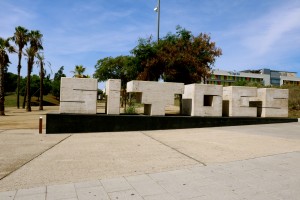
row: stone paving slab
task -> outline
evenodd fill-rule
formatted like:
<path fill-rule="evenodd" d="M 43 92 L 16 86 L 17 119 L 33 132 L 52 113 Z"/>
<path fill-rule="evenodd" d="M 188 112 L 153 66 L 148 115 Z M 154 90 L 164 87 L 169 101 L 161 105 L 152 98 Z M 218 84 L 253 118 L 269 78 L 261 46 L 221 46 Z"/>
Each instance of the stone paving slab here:
<path fill-rule="evenodd" d="M 276 124 L 249 126 L 208 128 L 138 132 L 106 133 L 63 135 L 41 135 L 25 130 L 8 130 L 0 134 L 0 172 L 4 175 L 11 174 L 7 177 L 0 180 L 0 191 L 42 186 L 52 184 L 76 182 L 96 178 L 103 179 L 115 177 L 135 175 L 177 169 L 181 170 L 185 178 L 187 177 L 184 168 L 190 166 L 228 162 L 296 151 L 300 151 L 300 137 L 298 131 L 300 127 L 300 123 L 290 123 L 288 124 Z M 248 164 L 247 168 L 254 167 Z"/>
<path fill-rule="evenodd" d="M 199 164 L 199 163 L 150 138 L 139 132 L 125 132 L 121 133 L 84 134 L 74 134 L 62 142 L 33 160 L 9 176 L 4 179 L 0 180 L 0 191 L 7 190 L 15 188 L 32 187 L 54 183 L 61 183 L 74 182 L 93 179 L 94 177 L 105 178 L 117 177 L 124 175 L 134 175 L 138 174 L 178 168 L 193 165 Z M 46 135 L 42 137 L 51 138 L 53 136 Z"/>
<path fill-rule="evenodd" d="M 7 130 L 0 133 L 0 179 L 4 177 L 22 166 L 34 158 L 52 147 L 70 135 L 58 135 L 49 137 L 43 134 L 39 134 L 35 133 L 32 129 L 20 129 L 18 130 Z"/>
<path fill-rule="evenodd" d="M 300 123 L 296 122 L 297 123 L 258 125 L 253 126 L 223 127 L 206 128 L 196 129 L 172 130 L 150 131 L 143 131 L 144 134 L 194 159 L 206 164 L 214 163 L 227 162 L 252 158 L 296 151 L 300 151 Z"/>
<path fill-rule="evenodd" d="M 173 200 L 191 200 L 218 199 L 222 200 L 243 199 L 252 199 L 256 200 L 263 199 L 267 200 L 270 199 L 299 199 L 300 195 L 300 181 L 299 177 L 300 171 L 300 152 L 287 153 L 246 160 L 219 164 L 214 164 L 207 166 L 192 166 L 188 168 L 180 170 L 173 170 L 156 173 L 143 174 L 134 176 L 128 176 L 110 179 L 105 179 L 57 185 L 49 185 L 49 186 L 4 192 L 0 192 L 0 199 L 24 200 L 25 199 L 45 199 L 49 200 L 70 199 L 78 200 L 93 199 L 119 199 L 117 200 L 133 199 L 156 200 L 156 199 Z"/>
<path fill-rule="evenodd" d="M 231 131 L 232 133 L 236 132 L 238 133 L 254 135 L 263 136 L 267 136 L 283 138 L 288 139 L 296 139 L 300 140 L 300 133 L 299 131 L 300 123 L 295 122 L 297 123 L 286 123 L 278 124 L 258 125 L 241 126 L 223 127 L 219 127 L 219 130 L 227 131 Z"/>

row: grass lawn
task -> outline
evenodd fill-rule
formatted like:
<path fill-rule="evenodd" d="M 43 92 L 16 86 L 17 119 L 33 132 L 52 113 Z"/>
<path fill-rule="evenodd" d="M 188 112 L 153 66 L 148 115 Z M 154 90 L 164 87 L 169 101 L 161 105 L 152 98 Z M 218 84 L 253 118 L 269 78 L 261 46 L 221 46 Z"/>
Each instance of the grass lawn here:
<path fill-rule="evenodd" d="M 15 93 L 12 93 L 5 96 L 5 106 L 8 107 L 16 107 L 17 103 L 17 97 Z M 51 106 L 51 105 L 55 106 L 59 105 L 59 100 L 58 100 L 52 95 L 50 94 L 43 96 L 44 104 L 42 105 L 47 106 Z M 31 100 L 33 106 L 38 106 L 39 104 L 38 98 L 36 97 L 32 97 Z M 20 96 L 20 107 L 22 107 L 24 97 L 22 96 Z"/>

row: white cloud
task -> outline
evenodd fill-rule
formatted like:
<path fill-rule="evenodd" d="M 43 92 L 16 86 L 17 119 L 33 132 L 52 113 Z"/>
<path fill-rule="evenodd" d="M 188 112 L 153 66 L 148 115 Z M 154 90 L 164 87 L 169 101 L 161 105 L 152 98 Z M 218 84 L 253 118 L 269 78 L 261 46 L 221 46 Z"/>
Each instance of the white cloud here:
<path fill-rule="evenodd" d="M 12 3 L 8 3 L 4 1 L 1 1 L 0 4 L 1 11 L 0 14 L 1 33 L 1 37 L 11 37 L 14 32 L 14 28 L 18 26 L 21 26 L 34 18 L 35 16 L 34 14 Z"/>
<path fill-rule="evenodd" d="M 270 53 L 274 51 L 274 49 L 278 48 L 293 39 L 296 30 L 297 35 L 300 28 L 300 8 L 287 9 L 282 11 L 278 10 L 258 20 L 247 25 L 249 28 L 244 29 L 253 34 L 246 36 L 243 42 L 246 47 L 249 48 L 259 56 L 262 56 Z"/>
<path fill-rule="evenodd" d="M 242 70 L 246 68 L 257 68 L 268 67 L 280 70 L 288 70 L 295 71 L 295 66 L 299 71 L 300 60 L 296 58 L 299 57 L 300 51 L 299 47 L 300 43 L 300 3 L 296 1 L 288 1 L 281 4 L 270 5 L 267 12 L 258 14 L 256 18 L 248 18 L 247 21 L 244 20 L 234 24 L 226 30 L 217 33 L 217 45 L 220 45 L 223 50 L 223 55 L 221 58 L 217 59 L 216 66 L 226 69 L 231 69 Z"/>

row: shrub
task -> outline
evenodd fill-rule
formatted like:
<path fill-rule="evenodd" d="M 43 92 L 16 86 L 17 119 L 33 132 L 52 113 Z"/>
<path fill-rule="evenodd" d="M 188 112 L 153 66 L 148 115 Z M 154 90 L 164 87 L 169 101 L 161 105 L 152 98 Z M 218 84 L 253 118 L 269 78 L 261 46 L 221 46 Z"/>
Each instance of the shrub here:
<path fill-rule="evenodd" d="M 132 104 L 130 105 L 125 109 L 125 113 L 128 114 L 136 114 L 136 105 L 134 103 L 130 103 Z"/>

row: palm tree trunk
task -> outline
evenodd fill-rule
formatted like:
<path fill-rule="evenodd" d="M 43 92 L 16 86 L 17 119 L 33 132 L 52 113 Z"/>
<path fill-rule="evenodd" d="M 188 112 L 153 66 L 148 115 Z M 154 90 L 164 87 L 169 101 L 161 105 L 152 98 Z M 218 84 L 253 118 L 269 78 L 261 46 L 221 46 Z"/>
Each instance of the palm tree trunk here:
<path fill-rule="evenodd" d="M 40 72 L 41 70 L 40 75 L 40 94 L 39 98 L 40 96 L 39 100 L 40 98 L 39 105 L 39 110 L 43 110 L 43 85 L 44 73 L 43 64 L 41 61 L 41 67 Z"/>
<path fill-rule="evenodd" d="M 29 60 L 28 66 L 27 79 L 27 105 L 26 110 L 27 112 L 31 112 L 31 100 L 30 91 L 30 87 L 31 73 L 32 65 L 30 60 L 32 59 L 30 57 Z"/>
<path fill-rule="evenodd" d="M 17 86 L 17 107 L 19 110 L 20 104 L 20 72 L 21 66 L 18 66 L 18 71 Z"/>
<path fill-rule="evenodd" d="M 5 115 L 5 111 L 4 104 L 5 99 L 4 84 L 4 66 L 3 68 L 0 64 L 0 115 Z"/>
<path fill-rule="evenodd" d="M 26 84 L 24 96 L 22 107 L 24 110 L 25 108 L 27 96 L 27 82 Z"/>
<path fill-rule="evenodd" d="M 21 64 L 22 52 L 23 51 L 19 50 L 18 57 L 19 61 L 18 59 L 18 71 L 17 86 L 17 107 L 19 110 L 20 104 L 20 80 Z"/>

